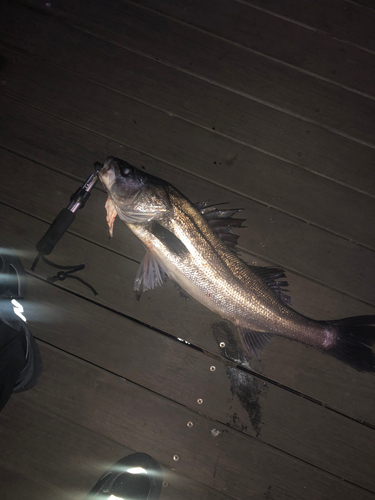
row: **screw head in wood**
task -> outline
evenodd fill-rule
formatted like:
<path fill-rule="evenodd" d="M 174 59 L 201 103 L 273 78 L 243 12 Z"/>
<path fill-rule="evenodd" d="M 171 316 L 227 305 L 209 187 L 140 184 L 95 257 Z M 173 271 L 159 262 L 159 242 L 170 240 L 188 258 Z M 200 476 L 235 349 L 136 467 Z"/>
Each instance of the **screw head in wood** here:
<path fill-rule="evenodd" d="M 212 372 L 216 370 L 216 367 L 215 366 L 211 366 L 210 368 L 210 372 L 211 370 Z"/>
<path fill-rule="evenodd" d="M 179 460 L 179 456 L 178 455 L 174 455 L 173 458 L 174 461 L 178 461 Z"/>
<path fill-rule="evenodd" d="M 221 347 L 219 348 L 224 348 L 225 346 L 225 342 L 220 342 L 219 346 Z"/>
<path fill-rule="evenodd" d="M 202 404 L 203 403 L 203 399 L 199 398 L 197 401 L 198 404 Z"/>
<path fill-rule="evenodd" d="M 191 428 L 193 426 L 193 422 L 189 421 L 187 424 L 187 427 Z"/>

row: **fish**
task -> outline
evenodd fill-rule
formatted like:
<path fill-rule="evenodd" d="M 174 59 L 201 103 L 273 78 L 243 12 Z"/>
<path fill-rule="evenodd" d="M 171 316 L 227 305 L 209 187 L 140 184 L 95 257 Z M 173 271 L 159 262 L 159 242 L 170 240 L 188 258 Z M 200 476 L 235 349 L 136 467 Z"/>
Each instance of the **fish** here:
<path fill-rule="evenodd" d="M 168 277 L 192 297 L 208 308 L 236 326 L 244 349 L 248 356 L 260 357 L 261 353 L 271 340 L 277 335 L 311 346 L 342 361 L 358 371 L 375 372 L 375 355 L 371 348 L 375 340 L 375 315 L 360 316 L 335 320 L 316 320 L 300 314 L 291 307 L 291 301 L 286 289 L 285 271 L 276 267 L 265 267 L 250 265 L 240 258 L 236 249 L 238 236 L 231 232 L 233 228 L 240 227 L 244 220 L 232 217 L 241 209 L 224 209 L 204 203 L 196 204 L 191 202 L 176 188 L 167 182 L 135 167 L 123 160 L 111 156 L 97 169 L 98 176 L 107 192 L 106 217 L 111 237 L 117 215 L 145 246 L 146 252 L 135 278 L 134 288 L 137 294 L 162 285 Z"/>

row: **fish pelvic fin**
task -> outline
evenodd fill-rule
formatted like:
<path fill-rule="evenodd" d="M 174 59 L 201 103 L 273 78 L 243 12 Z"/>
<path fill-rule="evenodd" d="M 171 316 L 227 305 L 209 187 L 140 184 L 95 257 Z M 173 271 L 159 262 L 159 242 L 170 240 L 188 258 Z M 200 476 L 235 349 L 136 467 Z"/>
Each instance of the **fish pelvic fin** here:
<path fill-rule="evenodd" d="M 274 335 L 270 333 L 264 332 L 255 331 L 244 327 L 238 326 L 238 330 L 243 344 L 246 350 L 250 357 L 256 356 L 259 360 L 261 353 L 269 342 L 273 339 Z"/>
<path fill-rule="evenodd" d="M 336 340 L 332 345 L 322 350 L 333 357 L 341 361 L 355 369 L 362 372 L 375 372 L 375 354 L 370 347 L 374 345 L 375 341 L 375 315 L 369 315 L 365 316 L 358 316 L 332 321 L 325 322 L 327 325 L 327 329 L 335 334 Z"/>
<path fill-rule="evenodd" d="M 139 299 L 142 292 L 151 289 L 153 289 L 157 286 L 161 286 L 165 282 L 166 278 L 166 274 L 155 257 L 150 250 L 147 250 L 138 270 L 134 285 L 134 289 Z"/>

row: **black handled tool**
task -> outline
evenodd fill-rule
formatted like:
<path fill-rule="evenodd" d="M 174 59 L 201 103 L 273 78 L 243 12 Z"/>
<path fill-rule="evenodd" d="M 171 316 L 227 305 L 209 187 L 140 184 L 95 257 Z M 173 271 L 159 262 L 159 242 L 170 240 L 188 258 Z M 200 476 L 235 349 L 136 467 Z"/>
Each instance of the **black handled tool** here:
<path fill-rule="evenodd" d="M 32 272 L 41 258 L 47 264 L 55 268 L 61 269 L 64 271 L 59 271 L 56 276 L 47 279 L 47 281 L 52 283 L 58 280 L 62 281 L 68 278 L 74 278 L 90 288 L 96 296 L 97 294 L 96 290 L 88 283 L 81 278 L 71 275 L 74 273 L 85 268 L 84 264 L 72 266 L 63 266 L 55 264 L 51 261 L 47 260 L 45 256 L 51 253 L 60 239 L 70 226 L 75 218 L 75 214 L 78 209 L 83 208 L 90 195 L 90 193 L 98 180 L 98 174 L 95 173 L 90 175 L 83 185 L 71 196 L 69 205 L 60 212 L 44 235 L 36 246 L 38 254 L 31 268 Z M 94 165 L 97 171 L 103 165 L 97 162 Z"/>
<path fill-rule="evenodd" d="M 58 242 L 69 227 L 75 218 L 75 212 L 84 206 L 90 195 L 90 192 L 93 188 L 98 180 L 97 173 L 91 175 L 86 181 L 70 198 L 70 204 L 59 213 L 45 234 L 37 244 L 36 247 L 39 253 L 44 255 L 48 255 L 51 253 Z"/>

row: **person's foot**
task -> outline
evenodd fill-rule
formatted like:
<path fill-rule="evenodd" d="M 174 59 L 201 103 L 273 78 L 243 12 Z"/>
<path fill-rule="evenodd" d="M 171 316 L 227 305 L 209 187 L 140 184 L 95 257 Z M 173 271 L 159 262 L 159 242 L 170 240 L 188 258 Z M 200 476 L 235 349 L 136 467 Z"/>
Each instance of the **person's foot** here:
<path fill-rule="evenodd" d="M 136 453 L 123 458 L 110 467 L 101 477 L 87 496 L 85 500 L 90 500 L 96 498 L 102 500 L 155 500 L 159 499 L 162 485 L 162 473 L 159 465 L 153 458 L 146 454 L 142 453 Z"/>

